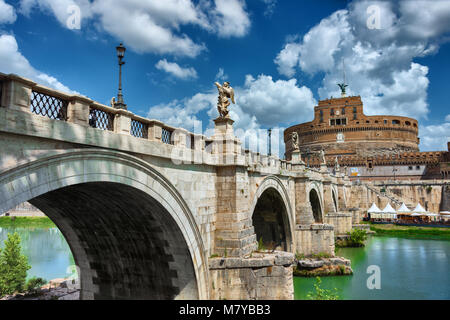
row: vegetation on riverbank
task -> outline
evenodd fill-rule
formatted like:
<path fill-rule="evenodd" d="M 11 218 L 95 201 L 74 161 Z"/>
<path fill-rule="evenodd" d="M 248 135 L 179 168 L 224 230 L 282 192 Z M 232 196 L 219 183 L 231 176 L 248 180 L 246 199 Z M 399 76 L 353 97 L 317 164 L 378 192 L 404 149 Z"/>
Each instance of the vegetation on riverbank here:
<path fill-rule="evenodd" d="M 350 232 L 348 232 L 349 237 L 346 239 L 336 240 L 335 246 L 339 248 L 346 247 L 361 247 L 365 246 L 365 242 L 367 238 L 367 233 L 365 230 L 361 229 L 354 229 Z"/>
<path fill-rule="evenodd" d="M 371 224 L 370 227 L 371 230 L 376 232 L 377 235 L 402 236 L 400 237 L 430 238 L 436 238 L 441 239 L 450 240 L 450 228 L 421 227 L 411 226 L 402 226 L 391 224 Z"/>
<path fill-rule="evenodd" d="M 338 292 L 337 288 L 334 288 L 334 291 L 330 290 L 321 288 L 321 281 L 320 277 L 316 277 L 316 282 L 314 285 L 314 291 L 309 292 L 307 295 L 308 299 L 313 300 L 338 300 L 339 298 Z"/>
<path fill-rule="evenodd" d="M 46 229 L 50 228 L 54 228 L 57 226 L 47 217 L 16 217 L 4 216 L 0 218 L 0 227 L 5 228 L 42 228 Z"/>

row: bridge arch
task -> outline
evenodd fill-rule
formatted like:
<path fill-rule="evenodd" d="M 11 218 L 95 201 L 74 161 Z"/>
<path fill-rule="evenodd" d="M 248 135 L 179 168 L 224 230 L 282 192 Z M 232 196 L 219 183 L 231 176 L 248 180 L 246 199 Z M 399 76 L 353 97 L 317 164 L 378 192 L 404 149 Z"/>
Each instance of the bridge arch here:
<path fill-rule="evenodd" d="M 280 179 L 275 176 L 268 176 L 262 181 L 257 190 L 251 206 L 250 216 L 251 216 L 256 235 L 258 240 L 262 237 L 264 244 L 274 243 L 282 250 L 291 252 L 293 249 L 293 229 L 294 225 L 293 220 L 293 212 L 288 192 Z"/>
<path fill-rule="evenodd" d="M 312 182 L 309 187 L 308 190 L 307 196 L 309 201 L 312 208 L 314 221 L 316 223 L 323 223 L 323 202 L 319 186 L 314 182 Z"/>
<path fill-rule="evenodd" d="M 0 210 L 6 211 L 25 201 L 32 203 L 51 218 L 64 235 L 72 251 L 76 263 L 80 270 L 81 299 L 205 299 L 209 298 L 207 260 L 201 236 L 189 207 L 174 187 L 166 178 L 145 162 L 133 156 L 114 151 L 91 149 L 80 149 L 60 152 L 25 163 L 0 174 Z"/>

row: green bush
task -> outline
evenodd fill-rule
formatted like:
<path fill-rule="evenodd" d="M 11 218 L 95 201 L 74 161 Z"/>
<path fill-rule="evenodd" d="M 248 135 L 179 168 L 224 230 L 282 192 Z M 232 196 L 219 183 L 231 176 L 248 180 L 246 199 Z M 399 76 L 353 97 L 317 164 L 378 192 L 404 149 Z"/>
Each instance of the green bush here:
<path fill-rule="evenodd" d="M 41 287 L 47 283 L 48 282 L 44 279 L 39 277 L 38 278 L 34 277 L 28 280 L 25 286 L 25 291 L 29 292 L 30 293 L 36 293 L 40 288 Z"/>
<path fill-rule="evenodd" d="M 335 287 L 334 292 L 332 290 L 324 289 L 323 289 L 319 286 L 321 285 L 321 281 L 320 277 L 316 277 L 316 282 L 314 285 L 315 292 L 309 292 L 307 295 L 308 299 L 313 300 L 338 300 L 339 298 L 338 293 L 336 288 Z"/>
<path fill-rule="evenodd" d="M 354 229 L 349 233 L 350 237 L 350 242 L 355 246 L 363 246 L 365 245 L 365 241 L 367 238 L 367 234 L 366 230 L 360 229 Z"/>
<path fill-rule="evenodd" d="M 26 280 L 27 272 L 31 267 L 28 263 L 27 257 L 21 253 L 20 236 L 16 233 L 12 234 L 8 234 L 8 238 L 5 242 L 4 250 L 0 250 L 0 297 L 6 295 L 12 294 L 16 292 L 23 292 Z"/>

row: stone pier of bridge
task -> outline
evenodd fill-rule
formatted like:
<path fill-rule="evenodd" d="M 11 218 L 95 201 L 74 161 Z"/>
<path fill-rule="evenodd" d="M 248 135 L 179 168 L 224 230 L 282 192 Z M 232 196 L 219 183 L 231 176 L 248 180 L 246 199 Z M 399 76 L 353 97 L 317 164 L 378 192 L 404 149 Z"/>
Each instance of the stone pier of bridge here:
<path fill-rule="evenodd" d="M 334 256 L 334 236 L 352 230 L 352 215 L 347 210 L 351 201 L 350 182 L 343 174 L 307 168 L 299 155 L 288 161 L 246 150 L 233 132 L 233 119 L 216 118 L 214 136 L 208 137 L 104 105 L 83 96 L 60 92 L 15 75 L 0 74 L 0 211 L 4 212 L 26 201 L 37 207 L 53 220 L 64 235 L 80 269 L 81 299 L 293 299 L 292 269 L 296 254 L 306 255 L 324 253 Z"/>

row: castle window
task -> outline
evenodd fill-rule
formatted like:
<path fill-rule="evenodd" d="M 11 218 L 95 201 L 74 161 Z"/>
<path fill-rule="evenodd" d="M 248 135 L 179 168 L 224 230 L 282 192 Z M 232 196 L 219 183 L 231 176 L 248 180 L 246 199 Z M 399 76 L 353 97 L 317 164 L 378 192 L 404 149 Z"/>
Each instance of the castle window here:
<path fill-rule="evenodd" d="M 331 108 L 330 111 L 330 115 L 334 116 L 332 115 L 336 114 L 334 112 L 334 108 Z"/>
<path fill-rule="evenodd" d="M 415 123 L 412 125 L 415 127 L 417 127 L 417 124 Z"/>
<path fill-rule="evenodd" d="M 345 117 L 343 120 L 342 118 L 342 125 L 346 125 L 347 123 L 346 119 L 347 120 Z"/>
<path fill-rule="evenodd" d="M 355 107 L 353 107 L 353 113 L 357 113 L 357 108 Z"/>
<path fill-rule="evenodd" d="M 420 170 L 422 168 L 420 166 L 416 166 L 416 170 Z"/>
<path fill-rule="evenodd" d="M 377 120 L 375 120 L 376 125 L 378 123 L 380 122 Z"/>
<path fill-rule="evenodd" d="M 384 124 L 387 124 L 388 121 L 386 120 L 384 120 Z"/>
<path fill-rule="evenodd" d="M 370 123 L 370 121 L 366 121 L 366 123 Z"/>
<path fill-rule="evenodd" d="M 408 170 L 413 170 L 413 168 L 414 167 L 410 166 L 409 165 Z"/>
<path fill-rule="evenodd" d="M 341 125 L 341 119 L 336 119 L 336 125 Z"/>
<path fill-rule="evenodd" d="M 353 120 L 356 120 L 357 119 L 357 115 L 355 112 L 353 115 Z"/>
<path fill-rule="evenodd" d="M 342 108 L 341 112 L 342 110 L 342 115 L 345 115 L 345 108 Z"/>
<path fill-rule="evenodd" d="M 333 119 L 331 120 L 330 121 L 330 125 L 333 126 L 335 125 L 335 120 Z"/>
<path fill-rule="evenodd" d="M 325 121 L 323 119 L 323 110 L 320 110 L 320 122 L 321 122 Z"/>
<path fill-rule="evenodd" d="M 408 121 L 406 121 L 405 124 L 406 126 L 410 126 L 412 124 Z"/>
<path fill-rule="evenodd" d="M 400 123 L 400 121 L 398 120 L 392 120 L 392 124 L 399 125 Z"/>

